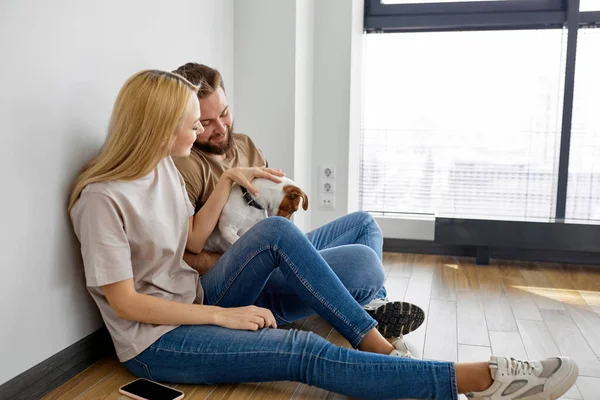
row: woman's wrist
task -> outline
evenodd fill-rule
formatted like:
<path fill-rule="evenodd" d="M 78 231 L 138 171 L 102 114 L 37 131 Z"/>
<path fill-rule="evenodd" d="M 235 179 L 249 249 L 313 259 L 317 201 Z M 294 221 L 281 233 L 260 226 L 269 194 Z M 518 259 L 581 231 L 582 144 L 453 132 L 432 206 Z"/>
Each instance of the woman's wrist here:
<path fill-rule="evenodd" d="M 205 306 L 208 312 L 207 312 L 205 317 L 207 321 L 206 320 L 206 324 L 213 325 L 218 325 L 218 321 L 217 312 L 220 307 L 216 306 Z"/>

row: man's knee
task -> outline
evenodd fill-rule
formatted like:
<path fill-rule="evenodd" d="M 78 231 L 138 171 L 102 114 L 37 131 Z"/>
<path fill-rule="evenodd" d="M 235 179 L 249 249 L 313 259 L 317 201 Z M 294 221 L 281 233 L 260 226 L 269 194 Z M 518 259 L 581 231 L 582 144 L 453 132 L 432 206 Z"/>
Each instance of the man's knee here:
<path fill-rule="evenodd" d="M 373 216 L 367 212 L 362 211 L 358 211 L 350 214 L 353 218 L 355 218 L 360 221 L 363 225 L 367 226 L 371 231 L 376 231 L 380 233 L 381 233 L 381 230 L 379 226 Z"/>
<path fill-rule="evenodd" d="M 353 251 L 352 258 L 357 268 L 356 273 L 360 275 L 365 285 L 375 288 L 380 288 L 383 286 L 385 279 L 385 272 L 377 254 L 371 247 L 364 245 L 355 245 Z"/>

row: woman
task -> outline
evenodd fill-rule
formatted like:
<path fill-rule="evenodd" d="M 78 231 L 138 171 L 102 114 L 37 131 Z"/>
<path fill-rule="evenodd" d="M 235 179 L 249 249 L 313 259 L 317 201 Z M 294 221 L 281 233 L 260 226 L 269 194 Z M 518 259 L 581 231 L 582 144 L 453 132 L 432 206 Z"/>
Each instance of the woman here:
<path fill-rule="evenodd" d="M 226 171 L 205 206 L 195 215 L 187 199 L 184 186 L 170 156 L 187 156 L 201 128 L 196 87 L 180 76 L 162 71 L 149 70 L 135 74 L 125 83 L 116 100 L 105 145 L 99 156 L 90 163 L 76 181 L 69 206 L 74 229 L 80 241 L 88 289 L 98 306 L 111 335 L 119 358 L 134 375 L 160 381 L 199 384 L 283 380 L 298 381 L 350 396 L 378 398 L 428 398 L 457 399 L 457 393 L 469 393 L 475 398 L 505 399 L 522 398 L 557 398 L 573 384 L 577 374 L 577 367 L 569 358 L 554 358 L 532 363 L 494 356 L 489 362 L 462 364 L 416 360 L 390 356 L 398 353 L 375 328 L 376 323 L 348 292 L 306 237 L 288 219 L 273 217 L 262 221 L 236 242 L 200 281 L 197 272 L 182 261 L 184 250 L 198 252 L 213 229 L 233 183 L 252 188 L 251 181 L 258 176 L 276 181 L 283 173 L 267 168 L 236 168 Z M 357 350 L 340 348 L 309 332 L 278 330 L 271 310 L 252 306 L 272 272 L 277 269 L 282 272 L 294 292 L 340 332 Z"/>

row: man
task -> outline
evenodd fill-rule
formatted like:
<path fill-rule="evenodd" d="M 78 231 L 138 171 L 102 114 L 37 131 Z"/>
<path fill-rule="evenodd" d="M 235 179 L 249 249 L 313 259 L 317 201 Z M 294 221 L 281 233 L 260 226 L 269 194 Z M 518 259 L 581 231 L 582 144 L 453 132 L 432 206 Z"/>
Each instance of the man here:
<path fill-rule="evenodd" d="M 200 119 L 205 131 L 199 136 L 189 157 L 174 160 L 184 179 L 190 200 L 197 211 L 206 202 L 224 171 L 236 167 L 265 167 L 268 163 L 248 136 L 233 132 L 233 118 L 227 101 L 223 79 L 217 70 L 201 64 L 187 63 L 174 71 L 201 88 L 198 93 L 201 115 Z M 345 216 L 307 234 L 308 238 L 325 259 L 349 290 L 366 290 L 370 282 L 384 276 L 381 263 L 383 238 L 379 226 L 369 214 L 360 212 Z M 385 287 L 381 289 L 365 308 L 379 323 L 378 328 L 385 337 L 397 337 L 416 329 L 424 321 L 424 313 L 419 307 L 406 303 L 387 301 Z M 287 283 L 282 273 L 275 271 L 255 305 L 272 309 L 276 318 L 282 323 L 288 323 L 315 313 L 286 290 Z M 221 254 L 203 252 L 199 254 L 186 254 L 185 260 L 202 274 L 214 266 Z M 351 269 L 350 263 L 360 263 L 364 265 L 353 264 Z M 365 298 L 363 302 L 368 302 L 371 298 Z"/>

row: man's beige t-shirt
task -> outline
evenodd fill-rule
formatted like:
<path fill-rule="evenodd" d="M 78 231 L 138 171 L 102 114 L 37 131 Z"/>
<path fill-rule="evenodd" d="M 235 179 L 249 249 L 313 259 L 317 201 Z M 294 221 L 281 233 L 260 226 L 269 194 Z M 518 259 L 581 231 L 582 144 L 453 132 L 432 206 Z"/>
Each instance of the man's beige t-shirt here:
<path fill-rule="evenodd" d="M 181 158 L 174 158 L 174 161 L 185 181 L 189 198 L 196 211 L 204 205 L 217 184 L 223 172 L 230 168 L 239 167 L 263 167 L 268 164 L 261 153 L 247 135 L 239 134 L 233 134 L 233 146 L 226 156 L 225 160 L 216 160 L 209 155 L 199 150 L 194 146 L 189 157 Z"/>
<path fill-rule="evenodd" d="M 135 290 L 139 293 L 182 303 L 203 303 L 203 292 L 197 271 L 188 266 L 182 259 L 186 245 L 189 217 L 195 212 L 187 197 L 184 183 L 171 158 L 167 157 L 148 175 L 133 181 L 113 181 L 89 184 L 83 191 L 80 198 L 71 210 L 71 217 L 76 235 L 80 241 L 88 290 L 99 308 L 103 319 L 110 333 L 120 361 L 124 362 L 138 355 L 163 335 L 177 327 L 170 325 L 156 325 L 124 320 L 118 317 L 112 309 L 102 291 L 101 286 L 133 278 Z"/>

